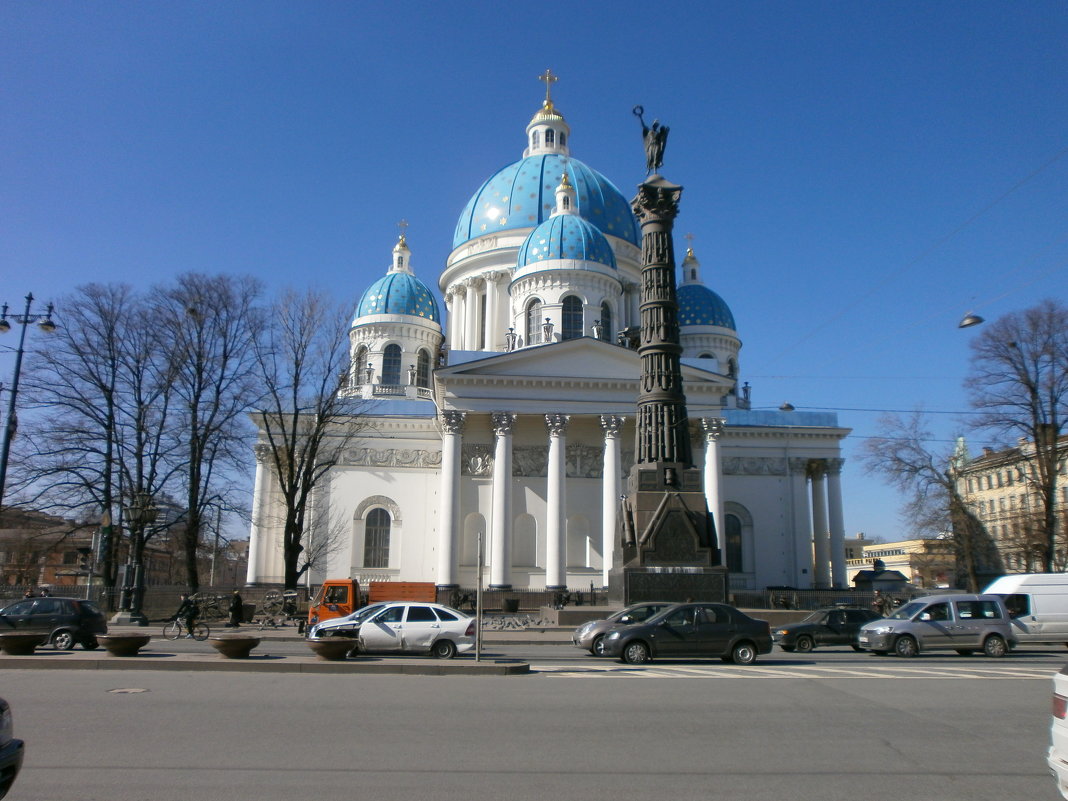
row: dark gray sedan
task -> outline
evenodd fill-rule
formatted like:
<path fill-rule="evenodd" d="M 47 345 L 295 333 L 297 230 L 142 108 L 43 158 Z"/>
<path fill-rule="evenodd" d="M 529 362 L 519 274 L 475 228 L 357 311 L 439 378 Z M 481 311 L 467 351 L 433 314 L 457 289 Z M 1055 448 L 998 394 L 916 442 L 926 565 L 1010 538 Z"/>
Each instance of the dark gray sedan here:
<path fill-rule="evenodd" d="M 573 644 L 598 656 L 603 656 L 603 644 L 604 636 L 608 631 L 617 626 L 643 622 L 658 612 L 672 605 L 670 602 L 660 601 L 646 602 L 631 605 L 602 620 L 590 621 L 579 626 L 574 632 L 572 638 Z"/>
<path fill-rule="evenodd" d="M 717 603 L 688 603 L 674 605 L 663 610 L 643 623 L 621 626 L 611 629 L 603 640 L 603 655 L 616 657 L 629 664 L 642 664 L 654 658 L 715 657 L 737 664 L 752 664 L 759 654 L 767 654 L 773 649 L 769 625 L 766 621 L 753 619 L 731 606 Z"/>

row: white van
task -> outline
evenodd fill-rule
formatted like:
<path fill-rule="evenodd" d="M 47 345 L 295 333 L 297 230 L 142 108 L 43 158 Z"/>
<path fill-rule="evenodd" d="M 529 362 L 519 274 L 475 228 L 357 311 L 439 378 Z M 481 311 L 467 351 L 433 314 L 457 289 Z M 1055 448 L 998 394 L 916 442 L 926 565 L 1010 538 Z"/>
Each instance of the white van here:
<path fill-rule="evenodd" d="M 1012 619 L 1014 633 L 1021 644 L 1034 643 L 1068 643 L 1068 574 L 1057 573 L 1007 575 L 992 582 L 983 593 L 1002 597 Z"/>

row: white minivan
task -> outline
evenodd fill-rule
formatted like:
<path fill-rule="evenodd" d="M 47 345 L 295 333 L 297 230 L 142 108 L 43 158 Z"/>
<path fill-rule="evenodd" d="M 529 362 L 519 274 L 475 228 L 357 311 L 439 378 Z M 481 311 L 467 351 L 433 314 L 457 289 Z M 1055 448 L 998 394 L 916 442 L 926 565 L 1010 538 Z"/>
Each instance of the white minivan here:
<path fill-rule="evenodd" d="M 1021 644 L 1036 643 L 1068 643 L 1068 574 L 1056 573 L 1006 575 L 996 580 L 985 589 L 985 594 L 999 595 L 1003 599 L 1011 617 L 1014 633 Z"/>

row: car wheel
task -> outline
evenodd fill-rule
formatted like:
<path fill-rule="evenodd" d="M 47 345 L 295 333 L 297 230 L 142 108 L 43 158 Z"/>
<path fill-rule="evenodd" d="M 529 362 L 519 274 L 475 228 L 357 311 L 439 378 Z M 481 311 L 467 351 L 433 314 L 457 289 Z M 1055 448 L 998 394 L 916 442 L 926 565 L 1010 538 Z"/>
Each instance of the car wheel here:
<path fill-rule="evenodd" d="M 898 638 L 894 645 L 894 650 L 897 656 L 904 658 L 911 658 L 918 655 L 918 644 L 914 638 L 906 635 Z"/>
<path fill-rule="evenodd" d="M 854 651 L 859 653 L 864 651 L 865 650 L 858 645 L 852 643 L 851 647 Z"/>
<path fill-rule="evenodd" d="M 1005 640 L 999 635 L 994 634 L 988 637 L 985 641 L 983 647 L 984 652 L 987 657 L 996 658 L 1004 657 L 1008 652 L 1008 648 Z"/>
<path fill-rule="evenodd" d="M 590 650 L 593 655 L 598 656 L 604 656 L 604 635 L 599 635 L 594 639 Z"/>
<path fill-rule="evenodd" d="M 801 636 L 797 638 L 796 645 L 796 649 L 798 652 L 805 653 L 811 652 L 814 648 L 814 642 L 812 638 L 808 636 Z"/>
<path fill-rule="evenodd" d="M 94 650 L 99 648 L 99 644 L 98 640 L 94 637 L 90 637 L 82 642 L 82 646 L 84 650 Z"/>
<path fill-rule="evenodd" d="M 962 656 L 970 656 L 974 653 L 972 649 L 955 649 L 958 654 Z"/>
<path fill-rule="evenodd" d="M 73 649 L 75 642 L 73 634 L 69 631 L 60 631 L 53 634 L 52 639 L 52 645 L 55 650 L 69 650 Z"/>
<path fill-rule="evenodd" d="M 440 659 L 452 659 L 456 654 L 456 646 L 452 641 L 443 639 L 435 642 L 432 647 L 431 652 L 434 657 Z"/>
<path fill-rule="evenodd" d="M 748 665 L 756 661 L 757 652 L 756 647 L 750 642 L 746 641 L 736 644 L 732 650 L 731 658 L 734 663 L 740 665 Z"/>
<path fill-rule="evenodd" d="M 622 652 L 622 661 L 628 664 L 642 664 L 650 661 L 650 652 L 648 647 L 643 641 L 633 641 L 626 644 Z"/>

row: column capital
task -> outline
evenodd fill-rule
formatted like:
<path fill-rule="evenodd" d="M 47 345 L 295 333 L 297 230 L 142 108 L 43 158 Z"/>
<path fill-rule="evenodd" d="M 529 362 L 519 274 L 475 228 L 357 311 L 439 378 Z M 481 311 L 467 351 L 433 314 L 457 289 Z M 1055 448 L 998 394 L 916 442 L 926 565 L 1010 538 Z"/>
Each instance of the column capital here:
<path fill-rule="evenodd" d="M 827 471 L 827 464 L 825 460 L 821 459 L 808 459 L 808 474 L 814 479 L 822 479 L 826 477 Z"/>
<path fill-rule="evenodd" d="M 481 274 L 482 279 L 484 279 L 487 284 L 494 285 L 504 276 L 504 271 L 492 270 Z"/>
<path fill-rule="evenodd" d="M 724 434 L 726 420 L 722 418 L 702 418 L 700 422 L 705 435 L 706 441 L 713 442 L 719 439 Z"/>
<path fill-rule="evenodd" d="M 626 418 L 618 415 L 600 415 L 600 424 L 603 430 L 606 439 L 614 439 L 620 434 Z"/>
<path fill-rule="evenodd" d="M 828 475 L 832 475 L 836 476 L 840 475 L 846 459 L 841 458 L 825 459 L 824 461 L 825 469 Z"/>
<path fill-rule="evenodd" d="M 466 412 L 456 411 L 442 411 L 440 414 L 440 422 L 443 432 L 447 434 L 458 434 L 462 433 L 464 427 L 466 416 Z"/>
<path fill-rule="evenodd" d="M 790 473 L 794 475 L 800 475 L 807 476 L 811 460 L 799 457 L 788 458 L 788 468 Z"/>
<path fill-rule="evenodd" d="M 495 412 L 491 414 L 491 423 L 495 436 L 504 436 L 512 434 L 518 417 L 518 413 L 504 412 Z"/>
<path fill-rule="evenodd" d="M 566 433 L 566 429 L 571 416 L 564 414 L 545 414 L 546 427 L 550 437 L 557 437 Z"/>
<path fill-rule="evenodd" d="M 466 289 L 471 290 L 478 290 L 483 284 L 485 279 L 481 276 L 472 276 L 464 279 L 462 282 Z"/>
<path fill-rule="evenodd" d="M 269 445 L 260 443 L 254 446 L 253 449 L 256 461 L 260 464 L 266 463 L 271 452 L 271 449 Z"/>

